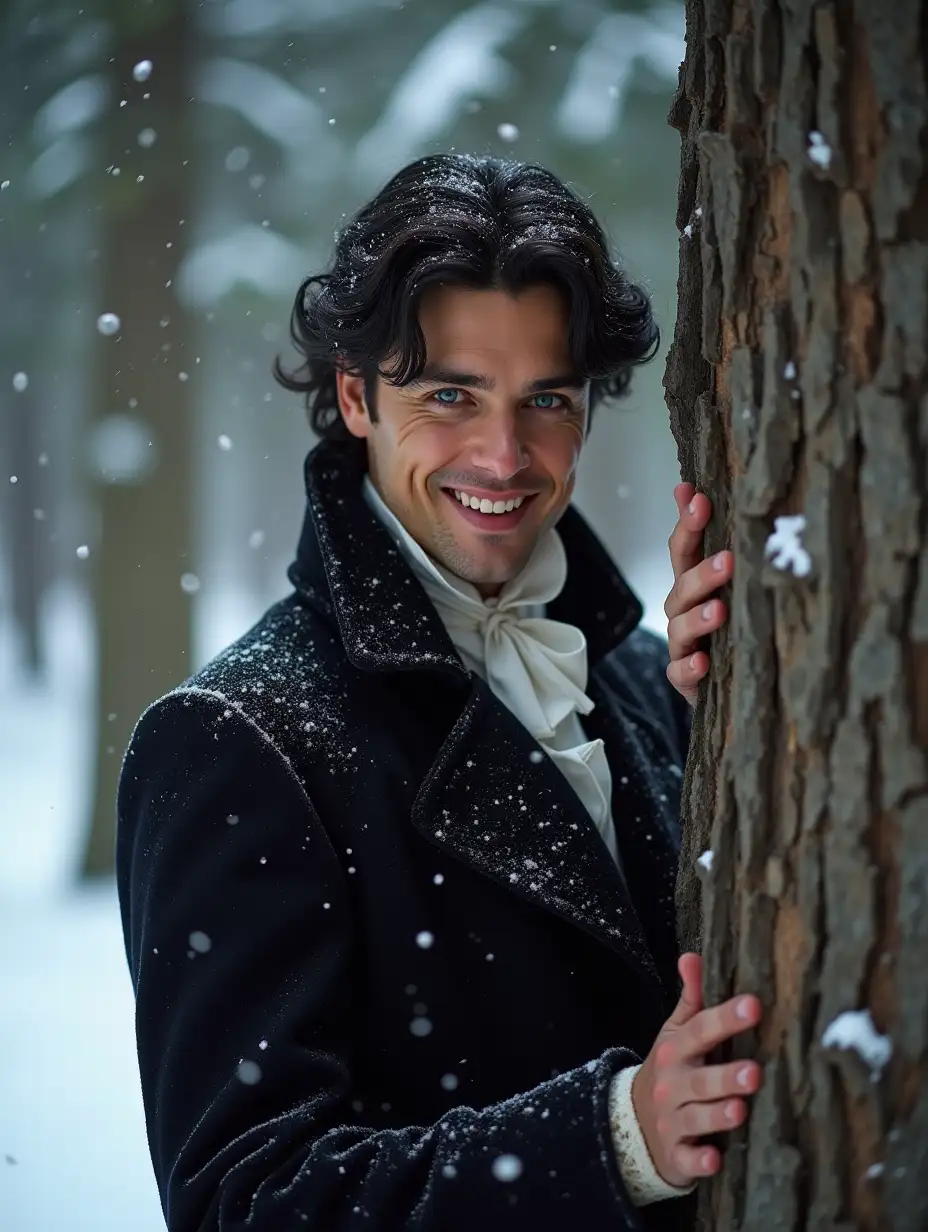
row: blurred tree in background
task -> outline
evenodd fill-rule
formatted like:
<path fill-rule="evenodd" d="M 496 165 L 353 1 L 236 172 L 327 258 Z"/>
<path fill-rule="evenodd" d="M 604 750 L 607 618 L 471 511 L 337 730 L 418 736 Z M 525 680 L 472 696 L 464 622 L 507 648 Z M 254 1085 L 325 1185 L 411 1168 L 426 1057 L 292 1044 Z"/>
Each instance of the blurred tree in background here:
<path fill-rule="evenodd" d="M 4 591 L 18 615 L 21 655 L 40 663 L 40 595 L 76 585 L 92 597 L 96 648 L 96 719 L 88 844 L 80 863 L 85 874 L 111 867 L 115 779 L 131 726 L 146 704 L 239 632 L 282 592 L 304 505 L 300 456 L 312 443 L 299 405 L 269 375 L 275 354 L 289 355 L 287 325 L 300 277 L 328 264 L 334 232 L 401 164 L 435 149 L 486 151 L 547 164 L 589 199 L 634 275 L 651 288 L 660 320 L 671 319 L 676 261 L 673 226 L 677 149 L 665 122 L 666 98 L 682 55 L 683 14 L 677 3 L 511 0 L 468 4 L 447 0 L 102 0 L 77 8 L 61 0 L 14 0 L 2 19 L 10 71 L 0 83 L 11 141 L 1 205 L 7 284 L 16 287 L 22 325 L 3 332 L 3 447 L 18 482 L 3 494 Z M 654 560 L 663 558 L 673 510 L 674 455 L 656 365 L 640 374 L 628 403 L 596 421 L 597 447 L 585 457 L 579 502 L 646 597 Z M 29 375 L 24 393 L 12 385 L 19 371 Z"/>
<path fill-rule="evenodd" d="M 194 208 L 192 189 L 195 146 L 191 124 L 196 32 L 186 0 L 153 0 L 141 6 L 112 1 L 106 8 L 111 49 L 101 82 L 108 103 L 96 131 L 97 163 L 92 209 L 98 236 L 97 328 L 91 336 L 89 474 L 98 521 L 92 565 L 98 655 L 96 745 L 92 820 L 82 871 L 88 876 L 112 871 L 115 795 L 122 755 L 137 717 L 149 702 L 189 674 L 191 659 L 191 597 L 199 583 L 189 565 L 193 535 L 196 354 L 190 313 L 173 284 L 187 251 L 188 221 Z"/>

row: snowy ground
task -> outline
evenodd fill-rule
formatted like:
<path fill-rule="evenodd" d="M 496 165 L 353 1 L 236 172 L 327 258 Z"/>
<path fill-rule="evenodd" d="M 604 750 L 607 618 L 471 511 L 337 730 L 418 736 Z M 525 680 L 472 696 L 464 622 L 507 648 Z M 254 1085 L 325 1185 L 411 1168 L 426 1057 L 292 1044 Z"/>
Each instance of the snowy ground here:
<path fill-rule="evenodd" d="M 51 673 L 48 687 L 29 687 L 15 672 L 9 629 L 0 622 L 0 778 L 3 808 L 0 812 L 0 1230 L 14 1232 L 165 1232 L 147 1148 L 134 1044 L 132 991 L 121 938 L 114 885 L 81 891 L 69 889 L 87 788 L 89 639 L 84 610 L 75 597 L 63 594 L 50 610 Z"/>
<path fill-rule="evenodd" d="M 87 609 L 77 594 L 63 591 L 48 605 L 47 642 L 51 653 L 47 684 L 30 686 L 17 672 L 10 628 L 0 611 L 0 884 L 0 1231 L 5 1232 L 165 1232 L 147 1148 L 135 1051 L 132 990 L 124 953 L 114 884 L 79 891 L 73 885 L 89 785 L 91 640 Z M 263 606 L 244 596 L 224 595 L 201 607 L 197 657 L 201 662 L 250 625 Z M 629 577 L 648 608 L 645 623 L 660 631 L 667 572 L 655 563 L 654 572 Z"/>

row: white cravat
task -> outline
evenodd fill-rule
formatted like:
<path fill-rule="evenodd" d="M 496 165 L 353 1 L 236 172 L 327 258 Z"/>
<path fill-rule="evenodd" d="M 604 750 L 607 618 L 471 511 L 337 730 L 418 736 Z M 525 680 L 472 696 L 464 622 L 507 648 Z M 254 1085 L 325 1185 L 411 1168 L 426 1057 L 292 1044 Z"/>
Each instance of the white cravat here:
<path fill-rule="evenodd" d="M 579 716 L 589 714 L 595 704 L 585 695 L 588 671 L 586 639 L 579 628 L 544 617 L 544 606 L 558 596 L 566 580 L 567 562 L 561 538 L 553 528 L 543 536 L 522 572 L 505 584 L 497 598 L 483 600 L 476 588 L 432 560 L 386 505 L 366 475 L 363 494 L 371 510 L 386 527 L 434 605 L 465 665 L 486 680 L 491 690 L 534 737 L 568 781 L 587 810 L 617 864 L 619 860 L 611 811 L 611 775 L 602 740 L 587 741 Z"/>

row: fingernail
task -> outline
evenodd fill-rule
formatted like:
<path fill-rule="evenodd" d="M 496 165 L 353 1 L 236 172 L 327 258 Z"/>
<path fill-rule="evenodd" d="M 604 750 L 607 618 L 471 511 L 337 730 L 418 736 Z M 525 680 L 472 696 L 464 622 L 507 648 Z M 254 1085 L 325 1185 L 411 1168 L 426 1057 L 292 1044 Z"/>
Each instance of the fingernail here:
<path fill-rule="evenodd" d="M 749 999 L 745 998 L 738 1001 L 736 1008 L 736 1015 L 739 1019 L 748 1020 L 752 1017 L 752 1003 Z"/>
<path fill-rule="evenodd" d="M 751 1077 L 751 1071 L 750 1067 L 744 1067 L 737 1073 L 737 1079 L 738 1083 L 741 1087 L 746 1088 L 749 1086 Z"/>
<path fill-rule="evenodd" d="M 702 609 L 702 617 L 705 621 L 711 619 L 713 612 L 713 610 L 711 602 L 704 605 Z"/>
<path fill-rule="evenodd" d="M 701 1161 L 702 1170 L 705 1172 L 709 1172 L 712 1166 L 712 1156 L 709 1152 L 703 1154 Z"/>
<path fill-rule="evenodd" d="M 691 669 L 695 670 L 697 665 L 696 660 L 696 655 L 694 654 L 689 658 L 688 664 Z"/>
<path fill-rule="evenodd" d="M 730 1102 L 725 1105 L 725 1113 L 726 1119 L 733 1122 L 736 1118 L 737 1114 L 737 1107 L 735 1103 Z"/>
<path fill-rule="evenodd" d="M 718 572 L 723 570 L 725 563 L 724 555 L 721 553 L 717 553 L 712 560 L 712 566 L 713 570 Z"/>
<path fill-rule="evenodd" d="M 691 515 L 696 515 L 696 508 L 695 501 L 691 501 L 688 507 L 688 510 Z"/>

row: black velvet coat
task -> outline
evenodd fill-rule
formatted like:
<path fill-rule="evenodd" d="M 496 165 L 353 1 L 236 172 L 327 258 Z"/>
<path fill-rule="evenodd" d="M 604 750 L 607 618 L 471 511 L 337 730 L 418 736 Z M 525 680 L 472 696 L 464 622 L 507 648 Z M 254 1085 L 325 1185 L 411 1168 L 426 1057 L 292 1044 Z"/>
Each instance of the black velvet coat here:
<path fill-rule="evenodd" d="M 170 1231 L 481 1232 L 485 1229 L 598 1232 L 687 1226 L 692 1206 L 677 1199 L 637 1211 L 630 1205 L 611 1147 L 606 1110 L 610 1077 L 645 1054 L 676 998 L 673 904 L 679 797 L 688 735 L 688 708 L 665 680 L 666 643 L 638 626 L 642 608 L 579 515 L 570 509 L 559 524 L 569 560 L 568 583 L 548 615 L 577 624 L 588 637 L 593 712 L 583 723 L 590 737 L 604 737 L 614 780 L 613 812 L 630 894 L 576 794 L 524 728 L 462 664 L 427 596 L 362 498 L 359 456 L 322 445 L 307 460 L 308 511 L 288 596 L 230 649 L 143 715 L 126 756 L 118 796 L 117 886 L 136 1002 L 138 1053 L 152 1158 Z"/>

